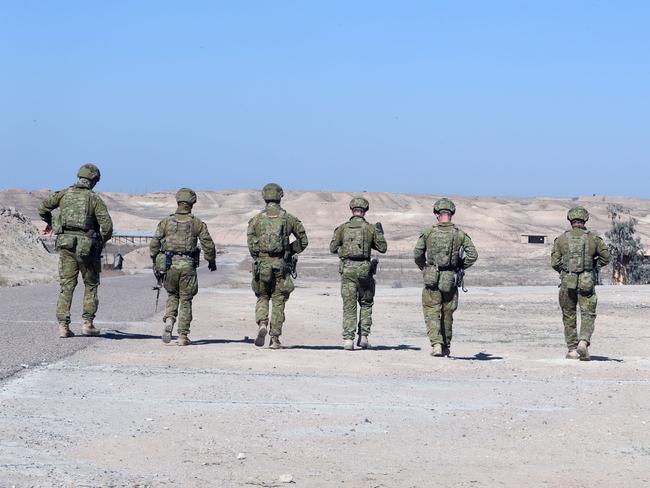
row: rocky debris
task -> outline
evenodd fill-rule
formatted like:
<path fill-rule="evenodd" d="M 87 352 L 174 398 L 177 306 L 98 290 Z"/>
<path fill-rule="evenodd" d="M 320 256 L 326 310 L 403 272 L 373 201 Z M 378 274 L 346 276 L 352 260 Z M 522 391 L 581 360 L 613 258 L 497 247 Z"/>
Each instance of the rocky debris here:
<path fill-rule="evenodd" d="M 42 241 L 37 228 L 27 216 L 15 208 L 9 207 L 0 208 L 0 286 L 14 286 L 39 282 L 46 282 L 55 279 L 57 267 L 57 257 L 49 253 Z"/>

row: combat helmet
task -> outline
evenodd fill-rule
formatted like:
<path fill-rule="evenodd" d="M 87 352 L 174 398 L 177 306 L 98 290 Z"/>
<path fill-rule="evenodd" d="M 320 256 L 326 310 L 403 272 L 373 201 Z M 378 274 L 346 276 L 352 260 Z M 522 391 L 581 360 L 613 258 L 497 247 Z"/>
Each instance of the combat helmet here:
<path fill-rule="evenodd" d="M 450 199 L 446 198 L 442 198 L 435 202 L 433 209 L 434 213 L 437 214 L 441 213 L 443 211 L 447 211 L 453 215 L 455 214 L 456 208 L 454 203 Z"/>
<path fill-rule="evenodd" d="M 364 211 L 368 211 L 369 207 L 369 203 L 367 199 L 363 197 L 354 197 L 350 202 L 349 206 L 351 210 L 356 209 L 360 209 Z"/>
<path fill-rule="evenodd" d="M 262 192 L 263 199 L 267 202 L 280 202 L 284 194 L 281 186 L 275 183 L 268 183 L 263 187 Z"/>
<path fill-rule="evenodd" d="M 177 191 L 176 196 L 176 200 L 178 204 L 182 202 L 187 203 L 191 205 L 195 204 L 197 200 L 197 195 L 192 189 L 188 188 L 182 188 Z"/>
<path fill-rule="evenodd" d="M 589 213 L 583 206 L 577 206 L 570 209 L 567 214 L 567 220 L 571 221 L 576 220 L 580 220 L 584 222 L 587 222 L 589 218 Z"/>
<path fill-rule="evenodd" d="M 83 178 L 95 182 L 99 182 L 101 175 L 99 168 L 95 164 L 91 163 L 86 163 L 80 167 L 77 173 L 77 178 Z"/>

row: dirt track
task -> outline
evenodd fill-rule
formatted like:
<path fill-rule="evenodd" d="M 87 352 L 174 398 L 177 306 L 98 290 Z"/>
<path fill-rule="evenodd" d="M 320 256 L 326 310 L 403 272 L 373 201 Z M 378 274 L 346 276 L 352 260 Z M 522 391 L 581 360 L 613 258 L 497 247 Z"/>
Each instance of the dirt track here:
<path fill-rule="evenodd" d="M 473 288 L 461 298 L 450 359 L 430 358 L 421 317 L 418 288 L 378 289 L 372 351 L 345 352 L 340 349 L 340 300 L 335 283 L 310 283 L 298 288 L 288 304 L 283 351 L 260 350 L 251 345 L 254 297 L 244 286 L 246 275 L 233 266 L 220 272 L 235 274 L 226 284 L 203 289 L 196 301 L 192 347 L 164 346 L 158 338 L 160 319 L 116 327 L 134 335 L 118 341 L 99 341 L 70 357 L 11 379 L 0 388 L 0 430 L 0 486 L 286 486 L 279 477 L 289 474 L 296 486 L 314 487 L 531 486 L 629 486 L 650 484 L 650 336 L 647 329 L 649 287 L 602 287 L 591 364 L 565 360 L 555 287 Z"/>

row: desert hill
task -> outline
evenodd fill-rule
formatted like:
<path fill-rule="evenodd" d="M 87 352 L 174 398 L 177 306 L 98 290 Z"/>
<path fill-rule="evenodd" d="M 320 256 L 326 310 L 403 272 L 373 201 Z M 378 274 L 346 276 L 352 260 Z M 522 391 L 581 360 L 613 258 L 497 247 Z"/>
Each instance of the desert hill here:
<path fill-rule="evenodd" d="M 548 267 L 550 248 L 553 238 L 567 228 L 566 213 L 571 206 L 584 205 L 592 215 L 587 225 L 602 235 L 609 227 L 606 207 L 608 203 L 618 203 L 630 208 L 633 216 L 639 220 L 638 233 L 645 245 L 650 248 L 650 200 L 616 197 L 544 198 L 524 198 L 451 196 L 457 206 L 456 222 L 466 230 L 477 246 L 480 258 L 473 272 L 480 284 L 551 283 L 556 281 L 555 274 Z M 401 259 L 400 269 L 408 267 L 413 245 L 423 229 L 433 222 L 432 204 L 440 195 L 416 195 L 392 193 L 363 193 L 370 202 L 369 221 L 382 221 L 389 244 L 389 252 L 383 262 L 388 266 L 390 259 Z M 309 235 L 310 247 L 304 258 L 330 259 L 326 251 L 334 228 L 349 218 L 348 202 L 356 194 L 345 192 L 323 192 L 287 191 L 282 206 L 302 220 Z M 245 246 L 247 221 L 264 206 L 259 190 L 236 190 L 238 191 L 199 192 L 195 214 L 207 222 L 213 237 L 220 246 Z M 117 230 L 122 232 L 135 231 L 153 232 L 159 219 L 175 210 L 174 192 L 158 192 L 139 195 L 107 192 L 101 194 L 110 210 Z M 50 191 L 1 190 L 0 206 L 15 206 L 38 222 L 36 207 Z M 547 245 L 521 244 L 521 234 L 548 235 Z"/>
<path fill-rule="evenodd" d="M 633 216 L 639 220 L 638 232 L 644 242 L 650 245 L 650 200 L 614 197 L 584 197 L 571 199 L 543 198 L 452 197 L 458 208 L 455 221 L 466 229 L 478 246 L 488 250 L 519 244 L 521 234 L 547 234 L 551 239 L 567 228 L 566 213 L 569 208 L 578 204 L 587 207 L 591 214 L 588 226 L 602 234 L 609 228 L 606 207 L 608 203 L 619 203 L 630 208 Z M 422 230 L 433 221 L 432 205 L 439 195 L 414 195 L 391 193 L 363 193 L 369 200 L 371 205 L 368 220 L 382 222 L 392 250 L 409 251 Z M 258 190 L 199 192 L 195 213 L 209 224 L 212 234 L 219 243 L 227 246 L 245 244 L 246 223 L 264 205 Z M 306 227 L 312 244 L 316 248 L 327 248 L 334 227 L 349 218 L 348 202 L 355 194 L 344 192 L 317 192 L 289 191 L 283 201 L 283 206 L 302 220 Z M 173 192 L 159 192 L 140 195 L 108 192 L 101 193 L 111 212 L 117 231 L 152 231 L 161 217 L 173 212 L 175 205 Z M 36 208 L 49 191 L 1 190 L 0 195 L 0 206 L 17 208 L 38 223 Z"/>

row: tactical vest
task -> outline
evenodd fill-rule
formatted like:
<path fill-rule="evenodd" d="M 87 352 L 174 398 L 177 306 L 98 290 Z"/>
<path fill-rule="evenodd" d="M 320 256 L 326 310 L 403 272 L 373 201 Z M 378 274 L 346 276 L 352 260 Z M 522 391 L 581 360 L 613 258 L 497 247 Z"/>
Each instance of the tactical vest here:
<path fill-rule="evenodd" d="M 270 255 L 282 255 L 288 247 L 288 227 L 286 215 L 286 211 L 281 210 L 278 215 L 274 216 L 269 215 L 265 209 L 260 215 L 257 221 L 257 230 L 258 248 L 259 252 L 266 253 Z"/>
<path fill-rule="evenodd" d="M 71 187 L 64 194 L 60 202 L 60 223 L 63 231 L 72 230 L 88 231 L 94 228 L 95 219 L 91 212 L 91 191 L 87 189 Z"/>
<path fill-rule="evenodd" d="M 579 274 L 585 271 L 591 271 L 593 268 L 593 260 L 592 256 L 588 256 L 587 247 L 588 247 L 589 231 L 575 235 L 573 232 L 569 231 L 566 236 L 567 240 L 567 251 L 563 256 L 564 266 L 567 272 Z"/>
<path fill-rule="evenodd" d="M 195 227 L 195 220 L 194 216 L 190 215 L 190 219 L 186 221 L 179 221 L 174 214 L 172 215 L 167 226 L 167 230 L 164 238 L 163 251 L 168 251 L 180 254 L 189 254 L 193 252 L 197 245 L 197 237 L 198 233 Z"/>
<path fill-rule="evenodd" d="M 371 236 L 369 236 L 368 227 L 371 225 L 367 222 L 362 220 L 352 220 L 344 224 L 342 231 L 342 243 L 338 251 L 339 257 L 343 259 L 360 260 L 370 260 L 371 252 Z"/>
<path fill-rule="evenodd" d="M 434 226 L 426 238 L 426 247 L 427 265 L 434 266 L 441 270 L 456 270 L 459 265 L 459 251 L 462 245 L 464 238 L 464 233 L 454 226 L 444 227 L 438 226 Z"/>

